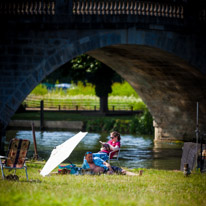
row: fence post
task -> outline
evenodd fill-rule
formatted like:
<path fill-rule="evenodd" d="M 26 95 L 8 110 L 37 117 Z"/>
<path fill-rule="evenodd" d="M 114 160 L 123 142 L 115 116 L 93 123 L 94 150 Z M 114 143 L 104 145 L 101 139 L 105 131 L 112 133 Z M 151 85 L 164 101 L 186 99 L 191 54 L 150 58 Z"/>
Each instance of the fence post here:
<path fill-rule="evenodd" d="M 60 112 L 61 109 L 61 105 L 58 106 Z"/>
<path fill-rule="evenodd" d="M 115 107 L 116 106 L 112 106 L 113 109 L 112 109 L 114 113 Z"/>
<path fill-rule="evenodd" d="M 43 130 L 44 126 L 44 102 L 42 99 L 40 102 L 40 130 Z"/>
<path fill-rule="evenodd" d="M 76 111 L 78 111 L 78 105 L 76 105 Z"/>
<path fill-rule="evenodd" d="M 96 104 L 94 107 L 94 111 L 96 111 Z"/>
<path fill-rule="evenodd" d="M 131 106 L 131 112 L 133 112 L 133 106 Z"/>

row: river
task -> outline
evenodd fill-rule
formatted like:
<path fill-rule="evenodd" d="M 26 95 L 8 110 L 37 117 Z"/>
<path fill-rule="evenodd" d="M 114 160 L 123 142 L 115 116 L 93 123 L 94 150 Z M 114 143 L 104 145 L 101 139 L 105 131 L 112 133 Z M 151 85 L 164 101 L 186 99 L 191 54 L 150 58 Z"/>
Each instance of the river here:
<path fill-rule="evenodd" d="M 182 145 L 173 143 L 154 143 L 152 136 L 140 136 L 125 134 L 121 136 L 121 142 L 120 165 L 124 167 L 133 168 L 151 168 L 158 169 L 175 170 L 179 170 L 180 166 L 182 151 Z M 53 148 L 58 145 L 62 143 L 71 137 L 76 134 L 76 132 L 64 131 L 36 131 L 36 138 L 37 144 L 38 154 L 41 158 L 46 160 L 48 159 Z M 108 134 L 88 133 L 86 137 L 82 140 L 74 150 L 69 158 L 74 164 L 81 164 L 84 155 L 86 151 L 98 152 L 100 148 L 100 144 L 99 141 L 108 141 L 109 139 Z M 9 140 L 15 137 L 18 138 L 27 139 L 31 141 L 30 149 L 27 156 L 31 158 L 34 152 L 32 130 L 8 130 L 6 136 L 5 150 L 8 146 Z"/>

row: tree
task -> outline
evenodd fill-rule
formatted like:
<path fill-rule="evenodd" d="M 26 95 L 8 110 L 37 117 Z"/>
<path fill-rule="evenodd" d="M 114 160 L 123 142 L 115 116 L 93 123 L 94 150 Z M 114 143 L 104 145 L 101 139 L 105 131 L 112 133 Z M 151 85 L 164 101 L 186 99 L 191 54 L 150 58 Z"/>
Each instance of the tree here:
<path fill-rule="evenodd" d="M 71 61 L 72 66 L 70 70 L 70 76 L 72 77 L 73 81 L 77 81 L 76 82 L 80 80 L 84 82 L 84 83 L 89 82 L 95 85 L 95 90 L 96 94 L 100 99 L 100 112 L 104 113 L 108 111 L 108 94 L 112 92 L 111 85 L 112 87 L 113 82 L 118 81 L 122 81 L 122 78 L 115 72 L 110 68 L 104 64 L 95 59 L 90 56 L 89 56 L 85 54 L 82 55 L 77 57 Z"/>

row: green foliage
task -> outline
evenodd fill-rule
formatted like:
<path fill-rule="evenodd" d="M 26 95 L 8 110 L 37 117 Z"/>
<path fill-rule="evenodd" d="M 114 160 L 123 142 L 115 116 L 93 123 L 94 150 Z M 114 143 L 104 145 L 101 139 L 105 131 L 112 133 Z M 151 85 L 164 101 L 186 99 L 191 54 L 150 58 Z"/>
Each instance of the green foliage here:
<path fill-rule="evenodd" d="M 95 85 L 95 92 L 98 97 L 107 97 L 110 92 L 111 94 L 111 88 L 115 75 L 117 75 L 112 69 L 95 59 L 85 54 L 82 55 L 77 57 L 71 61 L 72 65 L 72 70 L 71 68 L 70 74 L 74 81 L 78 81 L 80 80 L 84 82 L 89 82 Z"/>
<path fill-rule="evenodd" d="M 137 133 L 142 134 L 153 134 L 154 132 L 153 123 L 153 119 L 149 111 L 147 110 L 145 110 L 143 115 L 139 118 L 139 125 Z"/>
<path fill-rule="evenodd" d="M 86 130 L 92 132 L 98 132 L 96 131 L 106 132 L 110 131 L 114 128 L 113 127 L 115 120 L 113 119 L 108 119 L 100 118 L 102 119 L 90 120 L 89 120 L 85 122 L 86 124 Z"/>
<path fill-rule="evenodd" d="M 25 101 L 26 105 L 32 107 L 39 107 L 39 103 L 43 98 L 45 107 L 57 107 L 57 109 L 60 104 L 61 109 L 67 105 L 70 105 L 73 110 L 77 104 L 79 108 L 94 109 L 95 104 L 98 110 L 99 106 L 99 98 L 95 94 L 95 87 L 91 83 L 78 81 L 76 86 L 73 82 L 70 89 L 64 90 L 61 88 L 55 88 L 51 90 L 46 90 L 46 86 L 39 84 L 35 89 L 27 98 Z M 146 109 L 146 105 L 144 103 L 139 97 L 135 97 L 133 88 L 127 83 L 125 82 L 121 84 L 117 83 L 114 84 L 112 94 L 116 94 L 114 96 L 110 95 L 108 99 L 108 106 L 111 111 L 114 105 L 115 110 L 129 110 L 133 107 L 133 110 L 142 110 Z M 128 88 L 126 92 L 123 91 Z M 120 96 L 115 96 L 118 94 Z"/>
<path fill-rule="evenodd" d="M 38 85 L 37 85 L 33 91 L 30 93 L 33 95 L 41 95 L 42 96 L 47 94 L 48 92 L 48 91 L 45 85 L 40 84 Z"/>
<path fill-rule="evenodd" d="M 130 120 L 126 119 L 118 119 L 120 118 L 115 119 L 111 118 L 112 119 L 105 119 L 89 120 L 85 122 L 86 124 L 86 130 L 92 132 L 109 132 L 113 130 L 117 131 L 121 133 L 140 134 L 144 134 L 151 135 L 154 133 L 153 124 L 153 120 L 151 115 L 148 110 L 145 110 L 143 114 L 141 115 L 137 115 L 133 118 Z"/>
<path fill-rule="evenodd" d="M 130 127 L 130 133 L 141 134 L 153 134 L 154 132 L 153 123 L 153 119 L 149 111 L 147 110 L 149 109 L 146 109 L 143 114 L 143 115 L 140 116 L 136 115 L 134 119 L 130 122 L 129 129 Z"/>
<path fill-rule="evenodd" d="M 67 90 L 67 94 L 73 96 L 82 94 L 80 95 L 91 95 L 95 96 L 95 87 L 90 83 L 83 84 L 83 82 L 79 81 L 78 80 L 77 85 L 73 84 L 72 83 L 71 89 L 69 89 Z"/>
<path fill-rule="evenodd" d="M 137 98 L 138 98 L 138 94 L 136 92 L 131 86 L 128 82 L 124 81 L 123 83 L 115 82 L 112 86 L 112 94 L 111 92 L 110 96 L 126 96 L 128 97 L 133 96 Z"/>

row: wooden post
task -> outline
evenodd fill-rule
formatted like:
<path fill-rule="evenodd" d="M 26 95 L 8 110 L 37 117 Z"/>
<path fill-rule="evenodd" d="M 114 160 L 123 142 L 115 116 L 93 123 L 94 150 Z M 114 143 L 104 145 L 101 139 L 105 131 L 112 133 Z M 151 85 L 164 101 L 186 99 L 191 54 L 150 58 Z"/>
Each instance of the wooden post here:
<path fill-rule="evenodd" d="M 131 112 L 133 112 L 133 106 L 131 106 Z"/>
<path fill-rule="evenodd" d="M 32 126 L 33 139 L 34 147 L 34 154 L 33 158 L 34 160 L 38 160 L 37 146 L 36 141 L 35 131 L 34 127 L 34 123 L 33 122 L 31 126 Z"/>
<path fill-rule="evenodd" d="M 114 113 L 115 107 L 116 106 L 112 106 L 113 110 Z"/>
<path fill-rule="evenodd" d="M 60 112 L 61 109 L 61 105 L 58 106 Z"/>
<path fill-rule="evenodd" d="M 94 107 L 94 111 L 96 111 L 96 104 Z"/>
<path fill-rule="evenodd" d="M 44 102 L 45 101 L 41 100 L 40 105 L 40 130 L 43 130 L 44 128 Z"/>
<path fill-rule="evenodd" d="M 76 105 L 76 111 L 78 111 L 78 105 Z"/>

